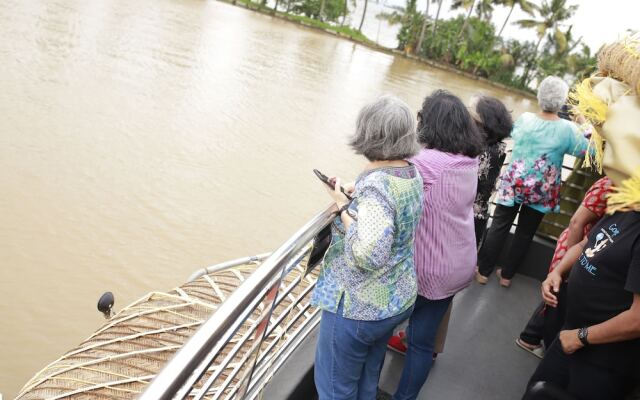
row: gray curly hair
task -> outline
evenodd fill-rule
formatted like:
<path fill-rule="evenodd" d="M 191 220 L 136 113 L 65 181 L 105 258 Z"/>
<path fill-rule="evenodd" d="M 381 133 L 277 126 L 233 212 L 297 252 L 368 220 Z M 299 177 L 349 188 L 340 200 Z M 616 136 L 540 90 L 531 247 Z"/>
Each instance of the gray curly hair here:
<path fill-rule="evenodd" d="M 566 103 L 568 95 L 569 87 L 565 81 L 558 77 L 554 76 L 548 76 L 539 85 L 537 94 L 538 104 L 543 111 L 548 112 L 556 113 L 561 110 L 564 104 Z"/>
<path fill-rule="evenodd" d="M 415 119 L 408 105 L 397 97 L 390 95 L 384 95 L 362 108 L 357 118 L 356 131 L 350 138 L 349 143 L 355 153 L 363 155 L 371 161 L 396 160 L 408 158 L 416 154 L 420 149 L 417 139 L 417 135 L 415 127 Z"/>

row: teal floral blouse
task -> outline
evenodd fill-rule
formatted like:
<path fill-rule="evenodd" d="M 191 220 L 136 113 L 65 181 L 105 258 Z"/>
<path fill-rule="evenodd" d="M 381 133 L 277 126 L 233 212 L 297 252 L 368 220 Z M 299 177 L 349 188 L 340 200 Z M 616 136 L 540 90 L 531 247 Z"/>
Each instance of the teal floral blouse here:
<path fill-rule="evenodd" d="M 524 113 L 514 124 L 512 135 L 514 142 L 512 154 L 512 160 L 500 177 L 496 203 L 510 207 L 516 204 L 524 204 L 542 213 L 559 212 L 562 163 L 565 153 L 578 157 L 583 157 L 588 147 L 588 141 L 577 126 L 573 123 L 563 119 L 552 121 L 542 119 L 532 113 Z"/>
<path fill-rule="evenodd" d="M 412 165 L 407 167 L 374 169 L 361 174 L 356 181 L 354 197 L 348 212 L 355 217 L 346 233 L 340 217 L 336 217 L 332 226 L 332 241 L 325 255 L 311 303 L 324 310 L 335 313 L 341 300 L 343 300 L 343 316 L 350 319 L 372 321 L 385 319 L 403 313 L 415 303 L 417 288 L 413 257 L 414 231 L 422 213 L 423 185 L 419 172 Z"/>

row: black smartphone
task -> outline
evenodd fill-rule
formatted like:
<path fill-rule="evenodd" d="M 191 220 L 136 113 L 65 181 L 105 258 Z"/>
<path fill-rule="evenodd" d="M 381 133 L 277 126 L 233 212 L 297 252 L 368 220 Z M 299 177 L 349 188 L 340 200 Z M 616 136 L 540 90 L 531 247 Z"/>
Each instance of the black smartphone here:
<path fill-rule="evenodd" d="M 317 169 L 313 169 L 313 171 L 318 178 L 332 189 L 335 190 L 335 183 L 331 182 L 329 178 L 318 170 Z M 341 192 L 350 200 L 352 200 L 352 197 L 348 194 L 346 192 L 343 187 L 340 187 Z"/>

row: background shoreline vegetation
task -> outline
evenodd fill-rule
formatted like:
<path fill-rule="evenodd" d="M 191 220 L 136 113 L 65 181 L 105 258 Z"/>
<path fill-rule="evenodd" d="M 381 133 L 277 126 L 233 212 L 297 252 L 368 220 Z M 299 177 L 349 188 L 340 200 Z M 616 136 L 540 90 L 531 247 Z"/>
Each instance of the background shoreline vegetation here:
<path fill-rule="evenodd" d="M 567 0 L 427 0 L 425 10 L 417 10 L 417 0 L 406 0 L 406 7 L 389 7 L 390 12 L 380 13 L 375 17 L 399 28 L 397 49 L 391 49 L 377 44 L 365 36 L 362 31 L 369 0 L 364 0 L 363 14 L 353 21 L 358 28 L 345 23 L 347 17 L 355 6 L 355 0 L 223 0 L 228 2 L 342 36 L 380 50 L 392 50 L 439 67 L 461 72 L 468 76 L 493 82 L 506 87 L 533 94 L 538 81 L 549 75 L 560 76 L 571 84 L 595 72 L 596 62 L 595 53 L 572 33 L 571 19 L 579 5 L 570 5 Z M 503 37 L 502 33 L 507 24 L 514 24 L 523 29 L 530 31 L 530 40 L 524 41 Z M 505 7 L 510 11 L 503 21 L 492 20 L 492 15 L 495 7 Z M 524 11 L 529 18 L 511 21 L 511 14 L 516 8 Z M 460 10 L 460 14 L 451 18 L 441 18 L 441 12 L 447 7 L 453 10 Z"/>

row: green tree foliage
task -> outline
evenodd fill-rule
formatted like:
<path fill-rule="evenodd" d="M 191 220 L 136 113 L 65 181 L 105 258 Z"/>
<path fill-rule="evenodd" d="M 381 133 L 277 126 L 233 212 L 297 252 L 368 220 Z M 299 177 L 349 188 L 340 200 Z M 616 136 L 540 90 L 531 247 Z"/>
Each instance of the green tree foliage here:
<path fill-rule="evenodd" d="M 426 7 L 425 12 L 422 19 L 423 19 L 422 24 L 420 31 L 420 32 L 416 46 L 416 53 L 420 54 L 422 50 L 422 46 L 424 42 L 425 35 L 427 30 L 427 26 L 429 21 L 429 7 L 432 0 L 427 0 L 426 3 Z"/>
<path fill-rule="evenodd" d="M 558 43 L 567 42 L 561 29 L 562 23 L 572 17 L 578 7 L 577 5 L 568 5 L 566 0 L 543 0 L 540 6 L 534 4 L 534 9 L 538 15 L 538 18 L 521 20 L 516 22 L 520 27 L 534 29 L 539 39 L 536 44 L 534 56 L 528 61 L 522 76 L 522 85 L 526 86 L 530 81 L 530 73 L 533 66 L 537 59 L 538 49 L 546 34 L 551 31 Z"/>
<path fill-rule="evenodd" d="M 416 0 L 408 0 L 406 9 L 402 11 L 396 11 L 389 13 L 380 13 L 377 17 L 385 20 L 391 25 L 400 25 L 400 29 L 397 38 L 399 42 L 398 49 L 413 53 L 419 40 L 425 20 L 425 15 L 417 11 L 416 6 Z"/>
<path fill-rule="evenodd" d="M 518 7 L 526 13 L 533 16 L 534 10 L 534 3 L 526 0 L 498 0 L 493 3 L 495 3 L 509 8 L 508 14 L 504 21 L 500 30 L 497 35 L 499 38 L 502 37 L 502 33 L 508 22 L 516 6 Z"/>
<path fill-rule="evenodd" d="M 451 5 L 451 9 L 454 10 L 463 9 L 467 11 L 467 19 L 471 16 L 474 11 L 476 16 L 486 21 L 492 20 L 491 19 L 494 8 L 495 0 L 453 0 Z"/>
<path fill-rule="evenodd" d="M 539 80 L 548 75 L 558 75 L 570 81 L 588 75 L 595 68 L 595 59 L 588 47 L 580 43 L 580 38 L 574 39 L 571 26 L 565 29 L 564 23 L 575 13 L 577 6 L 567 4 L 567 0 L 545 0 L 539 5 L 526 0 L 454 0 L 451 7 L 464 11 L 456 17 L 445 20 L 432 19 L 428 12 L 422 13 L 416 9 L 416 0 L 408 0 L 405 10 L 379 15 L 391 24 L 399 24 L 398 49 L 412 54 L 450 64 L 467 72 L 522 89 L 528 89 L 530 82 L 535 79 Z M 491 19 L 494 7 L 500 5 L 509 8 L 509 15 L 517 6 L 536 18 L 515 22 L 521 27 L 535 29 L 532 41 L 503 40 L 500 36 L 510 16 L 505 19 L 498 35 Z M 428 30 L 433 30 L 431 35 L 424 34 Z M 438 0 L 438 7 L 443 3 Z"/>
<path fill-rule="evenodd" d="M 297 14 L 301 14 L 308 17 L 325 21 L 337 22 L 344 12 L 346 0 L 300 0 L 298 1 L 292 1 L 290 5 L 290 10 Z"/>
<path fill-rule="evenodd" d="M 534 83 L 549 75 L 558 75 L 570 82 L 587 76 L 595 70 L 596 59 L 590 48 L 582 43 L 580 38 L 575 39 L 568 21 L 575 13 L 579 6 L 569 3 L 576 0 L 450 0 L 427 0 L 425 10 L 417 10 L 417 0 L 406 0 L 406 6 L 390 13 L 377 14 L 377 18 L 386 20 L 389 24 L 400 26 L 397 36 L 398 49 L 406 53 L 448 64 L 457 69 L 520 89 L 530 90 Z M 295 20 L 366 42 L 370 42 L 361 32 L 369 0 L 274 0 L 272 13 L 286 14 L 288 19 Z M 531 40 L 523 41 L 502 38 L 502 34 L 516 8 L 528 14 L 530 18 L 511 22 L 522 28 L 531 30 Z M 351 22 L 351 26 L 345 24 L 348 13 L 356 7 L 356 1 L 362 5 L 363 13 Z M 496 22 L 491 19 L 497 6 L 508 9 L 507 17 Z M 441 11 L 443 6 L 460 11 L 458 16 L 442 20 Z M 267 7 L 267 0 L 239 0 L 244 3 L 258 5 L 263 9 Z M 499 31 L 493 23 L 498 22 Z"/>
<path fill-rule="evenodd" d="M 535 67 L 535 77 L 539 80 L 549 75 L 566 76 L 572 76 L 580 79 L 591 74 L 595 70 L 596 61 L 595 56 L 592 55 L 589 47 L 581 43 L 581 39 L 574 40 L 572 32 L 572 25 L 566 31 L 556 30 L 553 35 L 549 33 L 546 43 L 542 50 L 537 56 L 537 61 Z M 581 48 L 577 51 L 573 51 L 579 46 Z"/>
<path fill-rule="evenodd" d="M 522 42 L 514 39 L 510 39 L 502 43 L 500 50 L 501 67 L 490 77 L 491 79 L 509 86 L 512 86 L 517 88 L 526 89 L 521 83 L 521 79 L 517 74 L 518 70 L 522 70 L 526 63 L 534 54 L 535 43 L 531 41 Z"/>

